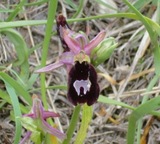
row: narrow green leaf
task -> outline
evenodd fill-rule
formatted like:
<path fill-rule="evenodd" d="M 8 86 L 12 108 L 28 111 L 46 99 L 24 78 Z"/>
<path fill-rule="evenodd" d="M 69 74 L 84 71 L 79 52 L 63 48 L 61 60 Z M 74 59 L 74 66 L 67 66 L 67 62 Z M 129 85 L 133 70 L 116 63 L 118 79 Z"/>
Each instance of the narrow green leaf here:
<path fill-rule="evenodd" d="M 26 0 L 21 0 L 19 4 L 18 4 L 14 10 L 9 16 L 6 21 L 10 21 L 14 19 L 18 13 L 22 10 L 22 8 L 26 2 Z"/>
<path fill-rule="evenodd" d="M 0 101 L 0 110 L 2 110 L 3 106 L 7 103 L 4 99 L 1 103 Z"/>
<path fill-rule="evenodd" d="M 50 0 L 41 0 L 34 2 L 26 3 L 25 6 L 32 6 L 41 5 L 49 1 Z"/>
<path fill-rule="evenodd" d="M 19 95 L 23 96 L 23 97 L 29 105 L 32 105 L 32 101 L 31 97 L 27 91 L 15 80 L 5 73 L 1 72 L 0 73 L 0 79 L 4 79 L 8 84 L 9 82 L 9 85 L 11 85 Z"/>
<path fill-rule="evenodd" d="M 134 144 L 134 138 L 136 130 L 136 124 L 139 119 L 143 116 L 150 113 L 152 111 L 160 107 L 160 96 L 157 96 L 157 97 L 150 100 L 143 104 L 142 104 L 135 109 L 132 113 L 129 118 L 129 123 L 127 137 L 127 144 Z"/>
<path fill-rule="evenodd" d="M 79 5 L 76 11 L 72 17 L 72 18 L 76 18 L 83 10 L 85 1 L 84 0 L 80 0 L 79 3 Z"/>
<path fill-rule="evenodd" d="M 17 21 L 5 22 L 0 22 L 0 30 L 10 28 L 20 27 L 25 26 L 26 26 L 41 25 L 46 24 L 47 21 L 45 20 L 25 20 L 23 21 L 22 19 L 21 21 Z"/>
<path fill-rule="evenodd" d="M 115 105 L 124 107 L 125 108 L 132 110 L 133 110 L 137 109 L 133 107 L 122 102 L 115 100 L 109 98 L 104 96 L 100 95 L 98 101 L 98 102 L 102 102 L 102 103 Z M 157 116 L 160 116 L 160 113 L 156 111 L 152 111 L 148 113 L 153 115 Z"/>
<path fill-rule="evenodd" d="M 122 0 L 127 4 L 125 5 L 129 5 L 128 6 L 137 16 L 139 20 L 143 23 L 149 34 L 151 39 L 153 38 L 154 32 L 152 28 L 149 24 L 147 20 L 134 6 L 127 0 Z"/>
<path fill-rule="evenodd" d="M 122 102 L 111 99 L 102 95 L 100 95 L 98 101 L 98 102 L 102 102 L 103 103 L 116 105 L 124 107 L 128 109 L 134 110 L 135 108 Z"/>
<path fill-rule="evenodd" d="M 5 91 L 0 90 L 0 98 L 5 100 L 7 103 L 12 104 L 9 96 Z M 19 106 L 20 104 L 20 108 L 23 114 L 24 112 L 25 114 L 29 112 L 30 109 L 29 108 L 25 106 L 20 103 Z"/>
<path fill-rule="evenodd" d="M 152 1 L 153 0 L 139 0 L 135 1 L 135 3 L 133 5 L 134 7 L 140 11 L 140 10 L 146 6 L 148 6 L 146 5 Z"/>
<path fill-rule="evenodd" d="M 74 3 L 72 2 L 74 1 L 69 0 L 65 0 L 65 2 L 77 11 L 77 9 L 78 9 L 76 4 Z"/>
<path fill-rule="evenodd" d="M 47 57 L 49 45 L 51 36 L 52 36 L 52 30 L 55 18 L 57 8 L 58 0 L 51 0 L 50 2 L 49 0 L 48 15 L 46 29 L 43 45 L 42 54 L 41 66 L 44 67 L 46 64 Z M 45 109 L 49 108 L 48 107 L 46 95 L 45 80 L 45 73 L 42 73 L 40 76 L 41 80 L 40 78 L 41 82 L 40 80 L 41 87 L 41 91 L 42 99 Z"/>
<path fill-rule="evenodd" d="M 23 38 L 16 30 L 12 29 L 2 29 L 4 30 L 0 30 L 0 32 L 6 35 L 14 45 L 18 58 L 16 62 L 13 63 L 14 66 L 20 66 L 21 70 L 20 76 L 21 78 L 24 82 L 25 83 L 27 82 L 29 75 L 29 70 L 28 55 L 28 49 L 26 44 Z"/>
<path fill-rule="evenodd" d="M 136 133 L 137 137 L 136 135 L 137 143 L 138 144 L 140 143 L 141 131 L 143 125 L 143 121 L 142 120 L 144 119 L 140 118 L 137 123 L 137 135 Z M 155 75 L 152 79 L 147 87 L 146 92 L 148 92 L 152 90 L 152 89 L 155 85 L 159 79 L 159 75 Z M 149 97 L 148 95 L 144 95 L 142 100 L 142 104 L 148 101 Z M 160 113 L 157 112 L 156 116 L 158 116 Z M 152 112 L 152 115 L 155 115 L 155 112 Z"/>
<path fill-rule="evenodd" d="M 14 11 L 10 9 L 1 9 L 0 7 L 0 13 L 10 13 Z"/>
<path fill-rule="evenodd" d="M 38 74 L 33 73 L 33 75 L 32 73 L 28 81 L 28 82 L 27 86 L 28 84 L 27 88 L 29 89 L 32 89 L 33 88 L 33 84 L 34 84 L 38 77 Z"/>
<path fill-rule="evenodd" d="M 24 41 L 22 37 L 16 30 L 12 29 L 2 29 L 4 30 L 0 30 L 1 33 L 6 35 L 14 45 L 17 53 L 18 59 L 16 63 L 14 64 L 16 65 L 20 65 L 25 61 L 27 53 L 27 49 Z"/>
<path fill-rule="evenodd" d="M 160 1 L 157 1 L 157 12 L 156 21 L 159 25 L 160 23 L 160 15 L 159 17 L 160 9 Z"/>
<path fill-rule="evenodd" d="M 15 135 L 14 140 L 14 144 L 18 144 L 20 140 L 22 132 L 22 128 L 21 123 L 17 117 L 21 117 L 22 116 L 19 104 L 18 97 L 15 92 L 14 88 L 6 81 L 3 79 L 4 83 L 5 81 L 6 88 L 12 102 L 12 104 L 14 112 L 16 127 Z"/>
<path fill-rule="evenodd" d="M 154 59 L 155 71 L 156 75 L 159 75 L 160 77 L 160 45 L 154 48 Z"/>
<path fill-rule="evenodd" d="M 96 21 L 96 19 L 113 18 L 128 18 L 136 20 L 139 20 L 139 18 L 136 14 L 132 13 L 118 13 L 114 14 L 106 14 L 94 16 L 87 17 L 81 18 L 72 19 L 68 19 L 67 22 L 71 23 L 72 22 L 77 22 L 89 20 L 95 19 Z M 1 30 L 7 28 L 11 28 L 25 26 L 26 26 L 43 25 L 47 23 L 47 21 L 45 20 L 23 20 L 25 21 L 20 20 L 22 21 L 6 22 L 0 22 L 0 28 Z M 143 16 L 148 22 L 151 27 L 152 25 L 153 30 L 159 35 L 160 35 L 160 26 L 156 23 L 151 20 L 151 19 L 144 16 Z M 54 23 L 55 25 L 55 20 Z"/>
<path fill-rule="evenodd" d="M 29 49 L 29 55 L 30 55 L 36 50 L 42 46 L 43 42 L 41 42 L 39 43 L 33 47 Z"/>

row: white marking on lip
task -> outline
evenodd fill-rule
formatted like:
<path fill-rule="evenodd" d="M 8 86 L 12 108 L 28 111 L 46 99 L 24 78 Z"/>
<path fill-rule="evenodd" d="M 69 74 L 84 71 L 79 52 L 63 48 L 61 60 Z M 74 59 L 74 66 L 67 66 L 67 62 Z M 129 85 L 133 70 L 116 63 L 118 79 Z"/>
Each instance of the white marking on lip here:
<path fill-rule="evenodd" d="M 84 95 L 80 94 L 80 89 L 83 88 L 83 93 L 86 94 L 87 92 L 88 91 L 89 91 L 91 86 L 91 82 L 88 80 L 76 80 L 73 84 L 74 87 L 78 95 L 78 96 L 82 96 Z"/>

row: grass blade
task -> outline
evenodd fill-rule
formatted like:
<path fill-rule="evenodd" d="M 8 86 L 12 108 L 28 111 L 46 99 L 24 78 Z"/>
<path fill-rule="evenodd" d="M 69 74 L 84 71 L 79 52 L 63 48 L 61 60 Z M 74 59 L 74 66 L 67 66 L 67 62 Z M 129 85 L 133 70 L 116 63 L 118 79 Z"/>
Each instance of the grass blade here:
<path fill-rule="evenodd" d="M 49 42 L 50 44 L 50 39 L 52 35 L 52 31 L 53 23 L 54 21 L 57 8 L 58 1 L 56 0 L 52 0 L 49 2 L 48 15 L 46 29 L 45 36 L 43 44 L 42 55 L 41 65 L 42 67 L 46 65 L 47 56 L 48 52 Z M 48 106 L 47 105 L 46 93 L 45 82 L 45 73 L 42 73 L 41 76 L 41 90 L 42 100 L 45 108 L 47 109 Z"/>
<path fill-rule="evenodd" d="M 8 94 L 6 94 L 8 93 L 1 90 L 0 91 L 0 98 L 6 101 L 7 103 L 12 104 L 12 103 Z M 20 103 L 19 103 L 21 111 L 23 112 L 21 113 L 28 113 L 30 109 L 29 108 L 25 106 Z"/>
<path fill-rule="evenodd" d="M 157 97 L 150 100 L 143 104 L 142 104 L 135 109 L 132 113 L 129 118 L 129 123 L 127 137 L 127 144 L 134 144 L 134 138 L 136 130 L 136 125 L 138 120 L 143 116 L 150 113 L 152 111 L 160 107 L 160 96 L 157 96 Z"/>
<path fill-rule="evenodd" d="M 18 4 L 14 10 L 9 16 L 6 21 L 10 21 L 14 19 L 18 13 L 22 10 L 22 8 L 26 2 L 26 0 L 21 0 L 19 4 Z"/>
<path fill-rule="evenodd" d="M 5 81 L 6 89 L 10 97 L 12 104 L 14 112 L 15 119 L 16 129 L 15 133 L 14 144 L 20 143 L 19 142 L 21 137 L 22 129 L 21 123 L 17 117 L 21 117 L 22 116 L 19 104 L 18 97 L 16 94 L 16 93 L 13 87 L 3 79 L 4 83 Z"/>
<path fill-rule="evenodd" d="M 16 62 L 13 63 L 14 66 L 20 66 L 21 70 L 20 76 L 24 83 L 26 83 L 28 79 L 29 75 L 29 70 L 28 55 L 28 49 L 26 44 L 23 38 L 16 30 L 12 29 L 2 29 L 4 30 L 0 30 L 0 32 L 6 35 L 14 45 L 18 58 Z"/>
<path fill-rule="evenodd" d="M 102 95 L 100 95 L 98 101 L 99 102 L 105 103 L 108 104 L 116 105 L 121 106 L 128 109 L 134 110 L 135 108 L 122 102 L 117 101 L 109 98 Z"/>
<path fill-rule="evenodd" d="M 5 73 L 1 72 L 0 73 L 0 79 L 1 79 L 5 80 L 8 84 L 12 86 L 19 95 L 23 96 L 23 97 L 29 105 L 32 105 L 32 101 L 31 97 L 27 91 L 15 80 Z"/>

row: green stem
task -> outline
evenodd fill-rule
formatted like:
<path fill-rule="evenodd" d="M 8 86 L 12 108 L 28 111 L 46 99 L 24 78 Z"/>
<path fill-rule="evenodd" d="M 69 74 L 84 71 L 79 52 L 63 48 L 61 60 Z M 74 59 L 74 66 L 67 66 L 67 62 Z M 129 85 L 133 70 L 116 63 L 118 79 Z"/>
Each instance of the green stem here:
<path fill-rule="evenodd" d="M 70 144 L 70 143 L 73 133 L 75 130 L 79 117 L 79 115 L 81 107 L 80 105 L 77 105 L 74 110 L 70 123 L 70 125 L 67 131 L 67 135 L 66 133 L 67 137 L 63 142 L 63 144 Z"/>
<path fill-rule="evenodd" d="M 90 123 L 92 119 L 92 117 L 93 111 L 92 106 L 88 106 L 87 104 L 84 104 L 82 108 L 83 109 L 82 114 L 82 119 L 80 128 L 77 134 L 76 139 L 74 143 L 75 144 L 83 144 L 87 135 L 87 131 Z"/>
<path fill-rule="evenodd" d="M 56 0 L 50 0 L 49 4 L 48 13 L 47 23 L 46 27 L 46 31 L 44 40 L 43 44 L 42 55 L 41 65 L 43 68 L 46 64 L 47 57 L 49 44 L 52 32 L 52 29 L 55 16 L 56 12 L 57 6 L 58 1 Z M 42 73 L 40 77 L 41 79 L 41 90 L 42 100 L 45 108 L 46 110 L 48 106 L 47 105 L 46 93 L 45 82 L 45 73 Z"/>

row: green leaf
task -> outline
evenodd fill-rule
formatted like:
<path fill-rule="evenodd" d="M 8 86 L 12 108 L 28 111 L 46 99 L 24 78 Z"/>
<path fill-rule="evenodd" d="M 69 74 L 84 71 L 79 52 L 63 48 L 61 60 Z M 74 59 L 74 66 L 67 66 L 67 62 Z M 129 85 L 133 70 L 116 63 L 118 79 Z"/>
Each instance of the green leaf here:
<path fill-rule="evenodd" d="M 64 1 L 68 4 L 66 5 L 69 5 L 77 11 L 78 9 L 76 4 L 74 3 L 72 3 L 74 2 L 70 0 L 66 0 Z"/>
<path fill-rule="evenodd" d="M 19 4 L 18 4 L 14 10 L 9 16 L 6 21 L 10 21 L 14 19 L 18 13 L 22 10 L 22 8 L 26 2 L 26 0 L 21 0 Z"/>
<path fill-rule="evenodd" d="M 146 5 L 152 1 L 153 0 L 139 0 L 135 1 L 135 3 L 133 5 L 134 7 L 140 11 L 140 10 L 146 6 L 148 6 Z"/>
<path fill-rule="evenodd" d="M 128 0 L 122 0 L 124 1 L 126 5 L 128 5 L 129 8 L 136 14 L 138 18 L 143 24 L 148 32 L 150 36 L 151 40 L 153 40 L 155 32 L 154 34 L 154 32 L 152 28 L 145 17 L 131 4 Z"/>
<path fill-rule="evenodd" d="M 85 104 L 82 106 L 83 111 L 82 114 L 82 120 L 81 125 L 79 130 L 74 144 L 83 144 L 86 136 L 87 134 L 87 130 L 92 119 L 92 112 L 93 114 L 92 106 L 87 106 L 89 105 Z"/>
<path fill-rule="evenodd" d="M 78 22 L 90 20 L 94 19 L 94 20 L 98 19 L 111 18 L 127 18 L 137 20 L 139 20 L 139 18 L 136 14 L 132 13 L 118 13 L 114 14 L 106 14 L 93 16 L 81 18 L 68 19 L 67 22 L 71 23 L 72 22 Z M 6 22 L 0 22 L 0 27 L 1 31 L 2 29 L 18 27 L 25 26 L 26 26 L 43 25 L 47 23 L 47 21 L 45 20 L 20 20 L 22 21 Z M 151 20 L 151 19 L 144 16 L 143 16 L 148 22 L 149 24 L 155 32 L 159 35 L 160 35 L 160 26 L 156 23 Z M 55 24 L 55 20 L 53 23 Z"/>
<path fill-rule="evenodd" d="M 84 6 L 85 1 L 84 0 L 80 0 L 78 6 L 78 8 L 75 8 L 76 11 L 72 17 L 72 18 L 76 18 L 77 17 L 82 13 Z"/>
<path fill-rule="evenodd" d="M 41 5 L 49 1 L 50 0 L 38 0 L 40 1 L 26 3 L 25 6 L 32 6 Z"/>
<path fill-rule="evenodd" d="M 27 91 L 15 80 L 5 73 L 1 72 L 0 73 L 0 79 L 4 80 L 15 89 L 16 93 L 17 93 L 22 96 L 23 96 L 23 97 L 29 105 L 32 105 L 32 101 L 31 97 Z"/>
<path fill-rule="evenodd" d="M 135 108 L 122 102 L 115 100 L 109 98 L 102 95 L 100 95 L 98 101 L 98 102 L 102 102 L 103 103 L 116 105 L 124 107 L 128 109 L 134 110 Z"/>
<path fill-rule="evenodd" d="M 25 56 L 29 55 L 27 54 L 27 50 L 28 52 L 27 47 L 24 41 L 22 36 L 16 31 L 13 29 L 2 29 L 4 30 L 0 30 L 1 33 L 6 35 L 14 45 L 17 53 L 18 58 L 17 62 L 14 63 L 14 65 L 20 65 L 24 62 L 26 58 L 29 58 Z"/>
<path fill-rule="evenodd" d="M 4 8 L 6 9 L 1 9 L 0 7 L 0 13 L 9 13 L 14 11 L 10 9 L 8 9 Z"/>
<path fill-rule="evenodd" d="M 154 61 L 155 69 L 155 73 L 160 76 L 160 46 L 158 46 L 154 48 Z"/>
<path fill-rule="evenodd" d="M 41 144 L 42 142 L 41 137 L 41 133 L 39 131 L 36 131 L 32 132 L 31 136 L 31 140 L 36 144 Z"/>
<path fill-rule="evenodd" d="M 56 14 L 57 7 L 58 1 L 59 0 L 52 0 L 50 1 L 49 2 L 48 12 L 47 23 L 46 28 L 45 35 L 43 43 L 42 54 L 41 65 L 42 67 L 46 65 L 47 56 L 48 52 L 49 45 L 51 36 L 52 36 L 52 30 Z M 45 73 L 41 73 L 40 77 L 41 93 L 42 99 L 44 106 L 45 109 L 48 109 L 48 105 L 46 95 L 45 77 Z"/>
<path fill-rule="evenodd" d="M 7 93 L 7 92 L 0 90 L 0 98 L 6 101 L 7 103 L 12 104 L 9 96 Z M 28 113 L 29 111 L 28 107 L 25 106 L 20 103 L 19 103 L 21 111 L 24 113 Z"/>
<path fill-rule="evenodd" d="M 14 45 L 17 55 L 18 58 L 16 62 L 13 63 L 14 66 L 20 66 L 21 70 L 20 76 L 23 80 L 25 84 L 26 83 L 29 76 L 29 70 L 28 55 L 28 49 L 26 44 L 23 38 L 16 30 L 12 29 L 2 29 L 4 30 L 0 30 L 1 33 L 6 35 Z"/>
<path fill-rule="evenodd" d="M 132 110 L 133 110 L 137 109 L 133 107 L 122 102 L 115 100 L 112 99 L 104 96 L 102 95 L 100 95 L 98 101 L 99 102 L 107 104 L 115 105 L 124 107 L 125 108 Z M 160 114 L 160 113 L 156 111 L 152 111 L 148 113 L 154 115 L 156 116 L 159 116 Z"/>
<path fill-rule="evenodd" d="M 150 100 L 143 104 L 142 104 L 135 109 L 132 113 L 129 118 L 129 123 L 127 137 L 127 144 L 134 144 L 134 138 L 136 130 L 136 125 L 138 120 L 143 116 L 150 113 L 152 111 L 160 107 L 160 96 L 157 96 L 157 97 Z"/>
<path fill-rule="evenodd" d="M 34 73 L 32 74 L 31 75 L 28 81 L 27 87 L 28 89 L 32 89 L 33 87 L 33 85 L 37 79 L 39 75 Z"/>
<path fill-rule="evenodd" d="M 6 86 L 6 88 L 11 100 L 14 112 L 16 127 L 15 135 L 14 140 L 14 144 L 15 144 L 19 143 L 21 136 L 22 131 L 22 127 L 20 122 L 18 118 L 17 120 L 17 117 L 21 117 L 21 112 L 19 104 L 18 97 L 15 92 L 14 88 L 5 80 L 3 79 L 4 82 Z"/>
<path fill-rule="evenodd" d="M 4 99 L 1 103 L 0 101 L 0 109 L 1 111 L 4 105 L 5 107 L 6 102 L 7 103 Z"/>

